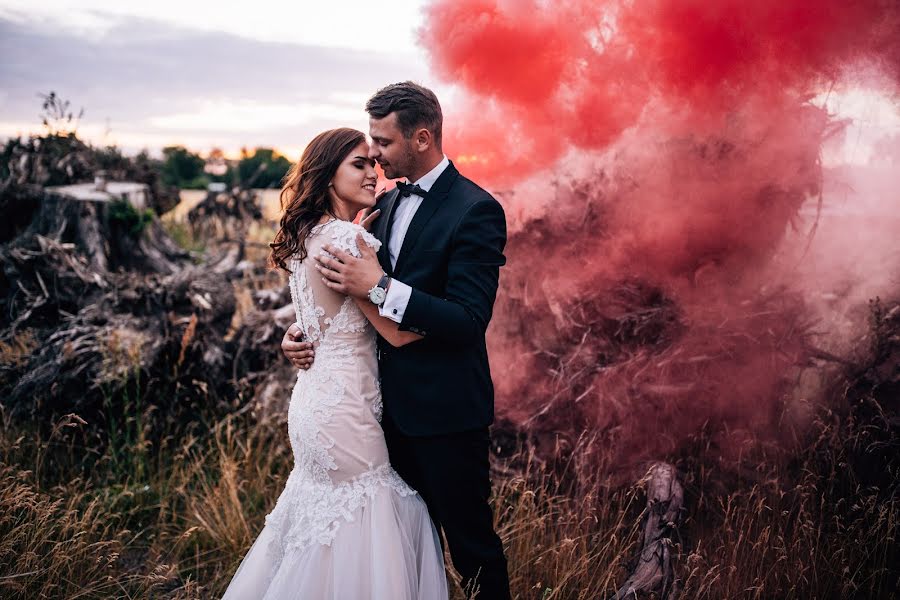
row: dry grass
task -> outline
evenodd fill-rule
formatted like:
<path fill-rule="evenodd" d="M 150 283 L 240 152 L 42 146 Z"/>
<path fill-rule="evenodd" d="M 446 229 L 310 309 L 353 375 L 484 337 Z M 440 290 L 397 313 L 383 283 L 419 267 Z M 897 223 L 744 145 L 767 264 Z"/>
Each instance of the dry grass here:
<path fill-rule="evenodd" d="M 26 363 L 31 354 L 38 348 L 39 344 L 32 329 L 24 329 L 14 334 L 9 342 L 0 341 L 0 366 L 8 366 L 6 365 L 20 366 Z"/>
<path fill-rule="evenodd" d="M 73 433 L 85 425 L 72 416 L 61 422 L 45 441 L 4 421 L 0 448 L 0 597 L 12 598 L 215 598 L 222 592 L 280 492 L 293 461 L 282 423 L 258 422 L 246 415 L 222 421 L 205 439 L 189 437 L 163 445 L 142 475 L 126 468 L 120 474 L 109 456 L 88 472 L 82 471 Z M 676 548 L 684 598 L 896 598 L 892 585 L 900 509 L 891 491 L 853 485 L 850 471 L 817 471 L 824 447 L 832 453 L 830 464 L 839 465 L 844 444 L 833 448 L 827 434 L 802 465 L 791 467 L 803 475 L 792 484 L 788 473 L 769 472 L 761 481 L 718 494 L 702 493 L 713 488 L 710 472 L 700 469 L 686 472 L 689 511 Z M 563 493 L 557 478 L 522 449 L 512 460 L 523 467 L 494 481 L 494 504 L 499 531 L 506 545 L 513 588 L 518 598 L 579 599 L 608 597 L 622 580 L 635 550 L 644 499 L 640 484 L 618 489 L 606 488 L 602 479 L 579 483 L 579 493 Z"/>
<path fill-rule="evenodd" d="M 498 531 L 505 543 L 512 588 L 523 598 L 559 599 L 564 598 L 596 598 L 615 590 L 617 581 L 622 578 L 626 562 L 634 552 L 639 534 L 638 527 L 642 501 L 637 487 L 611 491 L 595 485 L 593 490 L 573 496 L 561 492 L 554 478 L 542 467 L 529 460 L 524 475 L 496 481 L 494 493 Z"/>
<path fill-rule="evenodd" d="M 111 386 L 109 403 L 126 408 L 118 418 L 112 410 L 106 423 L 88 423 L 76 415 L 66 415 L 49 428 L 32 428 L 9 419 L 0 404 L 0 598 L 152 598 L 219 598 L 282 490 L 293 463 L 284 422 L 257 419 L 250 411 L 240 411 L 207 429 L 187 427 L 178 437 L 165 437 L 152 445 L 142 433 L 148 407 L 142 403 L 141 377 L 134 376 L 130 385 Z M 839 382 L 840 413 L 821 409 L 812 436 L 799 437 L 793 449 L 780 448 L 758 458 L 750 471 L 724 467 L 714 444 L 700 435 L 691 451 L 677 462 L 685 488 L 686 514 L 673 542 L 681 597 L 708 600 L 739 598 L 820 599 L 897 598 L 900 507 L 896 417 L 880 405 L 878 398 L 891 399 L 867 368 L 857 379 Z M 642 480 L 630 485 L 615 485 L 611 465 L 599 464 L 586 471 L 583 457 L 604 461 L 603 451 L 579 446 L 568 453 L 571 462 L 549 465 L 536 458 L 532 447 L 506 448 L 495 462 L 493 498 L 497 528 L 505 544 L 514 596 L 520 599 L 565 600 L 609 598 L 624 580 L 635 557 L 645 502 Z M 136 371 L 140 361 L 126 335 L 111 338 L 107 359 L 110 377 Z M 889 363 L 891 335 L 875 335 L 871 349 L 879 365 Z M 887 331 L 884 311 L 875 311 L 874 332 Z M 181 346 L 191 343 L 189 323 Z M 452 599 L 464 598 L 456 587 Z"/>
<path fill-rule="evenodd" d="M 281 439 L 281 428 L 275 424 L 225 421 L 204 440 L 189 437 L 165 446 L 145 474 L 120 463 L 111 455 L 103 457 L 87 472 L 79 455 L 84 449 L 72 443 L 82 423 L 67 418 L 46 441 L 27 431 L 13 432 L 9 422 L 4 422 L 0 443 L 0 598 L 205 598 L 222 589 L 273 504 L 290 467 L 290 452 Z"/>

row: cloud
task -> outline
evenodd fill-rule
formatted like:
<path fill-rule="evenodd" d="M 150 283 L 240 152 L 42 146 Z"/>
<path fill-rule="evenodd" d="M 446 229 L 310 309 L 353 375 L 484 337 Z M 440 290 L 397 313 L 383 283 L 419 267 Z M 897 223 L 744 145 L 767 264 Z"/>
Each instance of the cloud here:
<path fill-rule="evenodd" d="M 131 144 L 143 137 L 155 145 L 161 139 L 189 139 L 205 145 L 298 147 L 320 130 L 337 126 L 365 127 L 364 99 L 384 84 L 409 78 L 429 84 L 423 61 L 414 55 L 382 53 L 253 40 L 230 34 L 186 29 L 144 19 L 122 17 L 101 36 L 90 38 L 60 30 L 51 24 L 20 23 L 0 18 L 0 79 L 3 91 L 0 102 L 4 123 L 0 135 L 14 135 L 21 132 L 9 129 L 27 123 L 39 124 L 40 94 L 53 90 L 77 107 L 85 107 L 84 125 L 96 128 L 108 119 L 108 126 Z"/>
<path fill-rule="evenodd" d="M 363 49 L 377 49 L 388 44 L 393 51 L 411 52 L 417 49 L 415 29 L 421 25 L 423 0 L 393 0 L 389 6 L 375 6 L 368 0 L 342 0 L 338 2 L 285 2 L 281 0 L 255 0 L 251 3 L 229 3 L 218 0 L 155 0 L 151 2 L 111 2 L 107 0 L 43 0 L 26 4 L 21 0 L 0 0 L 0 17 L 23 22 L 39 21 L 70 33 L 92 37 L 105 35 L 123 17 L 150 19 L 169 26 L 232 34 L 261 41 L 298 43 L 316 46 Z"/>

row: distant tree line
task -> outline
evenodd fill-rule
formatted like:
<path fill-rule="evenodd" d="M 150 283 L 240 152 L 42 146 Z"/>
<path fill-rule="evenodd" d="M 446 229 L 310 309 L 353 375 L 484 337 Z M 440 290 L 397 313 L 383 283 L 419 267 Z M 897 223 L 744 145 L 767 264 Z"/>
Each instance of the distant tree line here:
<path fill-rule="evenodd" d="M 115 146 L 93 146 L 78 137 L 77 128 L 85 109 L 75 111 L 69 102 L 52 91 L 47 94 L 38 94 L 42 101 L 40 117 L 44 132 L 0 140 L 0 212 L 5 216 L 0 222 L 0 242 L 9 239 L 32 220 L 34 213 L 41 205 L 41 193 L 37 188 L 91 182 L 102 173 L 110 181 L 132 181 L 146 184 L 150 191 L 150 209 L 159 214 L 172 209 L 180 201 L 177 188 L 164 182 L 162 176 L 162 160 L 151 156 L 146 150 L 129 157 Z"/>
<path fill-rule="evenodd" d="M 163 149 L 162 174 L 164 183 L 183 189 L 205 189 L 211 182 L 221 182 L 230 186 L 241 183 L 256 188 L 278 188 L 292 163 L 271 148 L 259 147 L 251 152 L 242 148 L 241 157 L 236 160 L 226 160 L 219 149 L 213 149 L 206 159 L 182 146 L 168 146 Z"/>

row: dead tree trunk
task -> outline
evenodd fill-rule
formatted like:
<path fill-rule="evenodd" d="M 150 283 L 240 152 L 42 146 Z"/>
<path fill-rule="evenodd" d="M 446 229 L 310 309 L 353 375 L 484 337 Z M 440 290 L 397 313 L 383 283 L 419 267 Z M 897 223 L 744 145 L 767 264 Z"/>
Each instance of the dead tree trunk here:
<path fill-rule="evenodd" d="M 609 600 L 620 600 L 652 594 L 660 600 L 676 600 L 678 593 L 678 581 L 675 575 L 672 562 L 672 536 L 677 529 L 683 504 L 683 488 L 678 481 L 675 467 L 666 463 L 656 463 L 650 469 L 646 477 L 647 493 L 647 504 L 646 515 L 641 538 L 641 549 L 631 574 L 625 582 Z"/>
<path fill-rule="evenodd" d="M 39 205 L 29 226 L 8 246 L 13 247 L 27 246 L 36 234 L 58 242 L 75 244 L 88 261 L 90 269 L 102 277 L 109 271 L 118 267 L 165 274 L 173 273 L 189 262 L 189 254 L 178 247 L 162 229 L 157 217 L 141 205 L 130 200 L 129 195 L 94 191 L 91 184 L 46 189 L 39 196 Z M 138 191 L 145 186 L 139 184 L 131 184 Z"/>

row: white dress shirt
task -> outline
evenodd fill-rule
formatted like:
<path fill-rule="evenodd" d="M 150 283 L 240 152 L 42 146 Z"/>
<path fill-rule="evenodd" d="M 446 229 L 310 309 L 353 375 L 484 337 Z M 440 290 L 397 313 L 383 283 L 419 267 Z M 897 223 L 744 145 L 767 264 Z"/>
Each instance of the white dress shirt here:
<path fill-rule="evenodd" d="M 388 243 L 389 257 L 392 267 L 396 267 L 397 260 L 410 224 L 423 200 L 421 196 L 413 194 L 403 199 L 397 198 L 398 203 L 392 216 L 393 222 Z M 398 323 L 402 322 L 412 291 L 410 286 L 392 278 L 385 301 L 379 308 L 379 314 Z M 412 183 L 419 186 L 428 193 L 440 175 L 450 163 L 445 155 L 436 166 L 417 181 Z"/>

